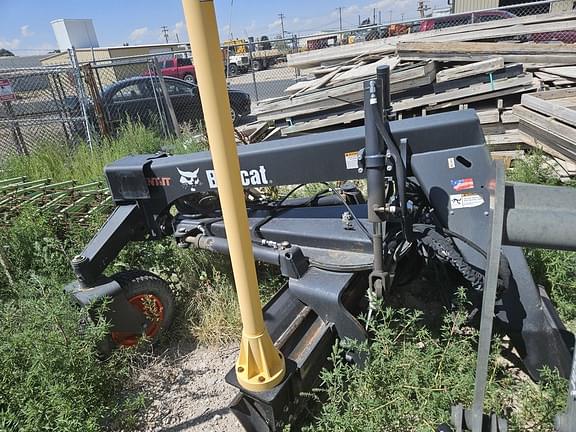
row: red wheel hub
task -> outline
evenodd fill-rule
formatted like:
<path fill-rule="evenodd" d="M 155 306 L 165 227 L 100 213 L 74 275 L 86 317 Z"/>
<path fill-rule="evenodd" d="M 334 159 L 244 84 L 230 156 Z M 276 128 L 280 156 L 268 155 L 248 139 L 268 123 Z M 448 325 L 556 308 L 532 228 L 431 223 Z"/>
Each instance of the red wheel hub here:
<path fill-rule="evenodd" d="M 160 329 L 164 318 L 164 308 L 159 298 L 152 294 L 142 294 L 131 297 L 128 302 L 142 312 L 145 316 L 148 322 L 146 327 L 145 334 L 147 338 L 152 339 L 156 336 Z M 124 332 L 111 332 L 111 337 L 115 344 L 127 347 L 137 345 L 142 336 L 143 335 Z"/>

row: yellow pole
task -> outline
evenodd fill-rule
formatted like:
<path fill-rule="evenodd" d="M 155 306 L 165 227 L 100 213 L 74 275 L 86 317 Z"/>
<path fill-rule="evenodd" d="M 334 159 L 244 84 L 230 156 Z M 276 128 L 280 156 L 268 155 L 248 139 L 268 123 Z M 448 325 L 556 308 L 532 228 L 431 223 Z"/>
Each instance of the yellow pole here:
<path fill-rule="evenodd" d="M 235 142 L 228 95 L 224 72 L 224 64 L 221 54 L 213 0 L 182 0 L 202 104 L 207 133 L 216 176 L 228 243 L 243 326 L 239 357 L 236 364 L 236 374 L 241 387 L 251 391 L 262 391 L 271 389 L 281 381 L 285 372 L 285 365 L 283 356 L 274 346 L 264 323 L 258 290 L 258 286 L 243 190 L 241 182 L 239 161 Z"/>

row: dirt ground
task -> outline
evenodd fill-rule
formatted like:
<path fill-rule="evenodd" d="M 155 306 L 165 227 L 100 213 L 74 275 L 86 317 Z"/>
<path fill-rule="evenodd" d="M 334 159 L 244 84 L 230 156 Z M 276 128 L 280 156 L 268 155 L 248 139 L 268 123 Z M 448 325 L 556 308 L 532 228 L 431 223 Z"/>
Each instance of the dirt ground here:
<path fill-rule="evenodd" d="M 221 432 L 242 431 L 241 426 L 227 407 L 236 393 L 235 389 L 224 381 L 224 377 L 236 360 L 238 353 L 238 345 L 222 348 L 209 347 L 211 348 L 178 345 L 171 347 L 161 354 L 153 356 L 148 364 L 141 371 L 136 381 L 136 390 L 144 394 L 150 405 L 140 416 L 141 426 L 137 429 L 148 432 L 175 432 L 192 431 Z"/>

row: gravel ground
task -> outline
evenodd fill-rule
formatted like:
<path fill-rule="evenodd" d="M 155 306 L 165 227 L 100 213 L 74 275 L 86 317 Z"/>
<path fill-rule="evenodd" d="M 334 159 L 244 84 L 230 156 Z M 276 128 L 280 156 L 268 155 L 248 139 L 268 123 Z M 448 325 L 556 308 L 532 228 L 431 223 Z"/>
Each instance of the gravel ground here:
<path fill-rule="evenodd" d="M 171 432 L 194 431 L 218 432 L 241 431 L 241 426 L 227 407 L 236 393 L 235 389 L 224 381 L 224 377 L 236 360 L 238 353 L 237 345 L 222 348 L 183 346 L 172 347 L 153 359 L 140 373 L 136 381 L 136 391 L 142 392 L 151 404 L 141 416 L 141 426 L 139 430 L 150 432 Z"/>

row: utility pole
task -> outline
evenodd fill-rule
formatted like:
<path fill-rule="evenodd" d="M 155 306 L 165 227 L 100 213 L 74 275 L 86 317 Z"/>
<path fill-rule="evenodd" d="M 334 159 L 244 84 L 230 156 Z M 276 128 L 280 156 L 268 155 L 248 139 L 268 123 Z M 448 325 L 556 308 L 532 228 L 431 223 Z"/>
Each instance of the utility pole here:
<path fill-rule="evenodd" d="M 376 24 L 376 8 L 373 8 L 373 18 L 372 23 L 373 25 Z"/>
<path fill-rule="evenodd" d="M 337 9 L 339 13 L 339 29 L 341 32 L 343 28 L 342 25 L 342 7 L 338 7 Z"/>
<path fill-rule="evenodd" d="M 417 9 L 421 18 L 425 18 L 425 12 L 431 8 L 429 6 L 425 4 L 424 0 L 418 0 L 418 5 Z"/>
<path fill-rule="evenodd" d="M 378 13 L 378 24 L 381 25 L 382 23 L 382 17 L 381 10 L 379 10 Z"/>
<path fill-rule="evenodd" d="M 161 26 L 161 29 L 163 34 L 165 38 L 166 43 L 170 42 L 169 41 L 168 31 L 168 27 L 164 25 L 165 26 Z"/>
<path fill-rule="evenodd" d="M 389 12 L 389 22 L 391 25 L 392 21 L 392 15 L 393 13 L 391 9 Z"/>
<path fill-rule="evenodd" d="M 280 19 L 281 23 L 282 39 L 285 39 L 284 21 L 285 15 L 283 13 L 278 14 L 278 15 Z"/>

